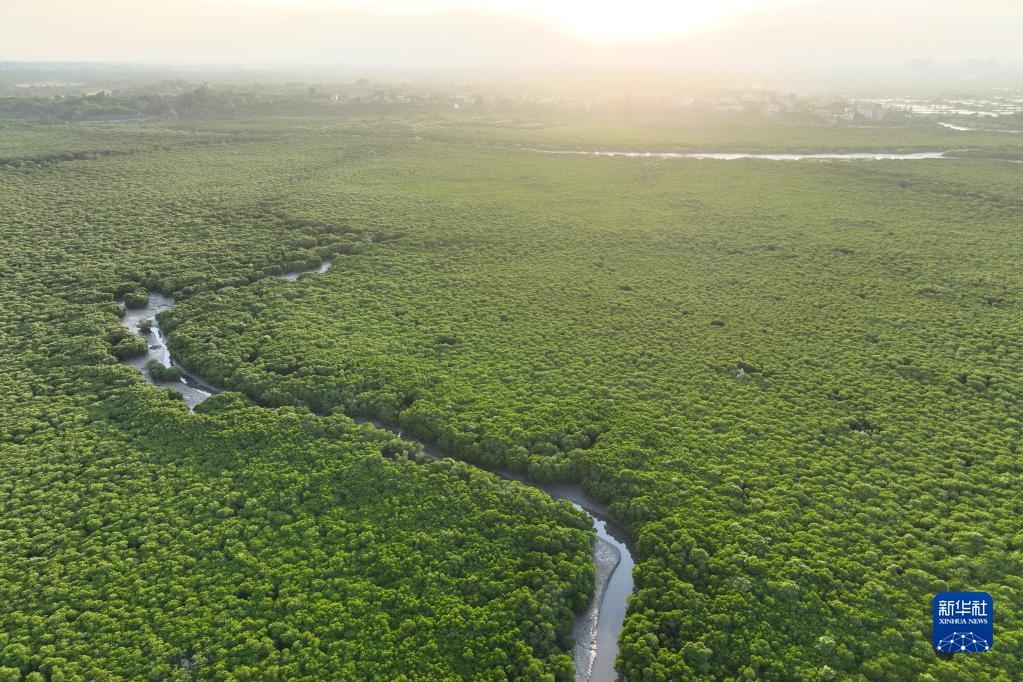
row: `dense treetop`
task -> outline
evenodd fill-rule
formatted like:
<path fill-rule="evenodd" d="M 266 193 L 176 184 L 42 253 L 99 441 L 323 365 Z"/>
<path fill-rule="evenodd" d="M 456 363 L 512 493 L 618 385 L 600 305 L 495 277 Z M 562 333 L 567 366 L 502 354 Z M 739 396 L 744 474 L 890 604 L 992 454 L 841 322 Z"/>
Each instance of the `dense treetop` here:
<path fill-rule="evenodd" d="M 624 636 L 623 667 L 632 677 L 741 676 L 780 678 L 852 674 L 900 680 L 907 670 L 943 677 L 1013 669 L 1021 531 L 1018 518 L 1020 361 L 1019 193 L 1011 184 L 1012 167 L 967 161 L 900 164 L 735 162 L 567 158 L 488 150 L 473 152 L 404 145 L 357 169 L 339 166 L 304 184 L 287 202 L 310 213 L 337 204 L 402 222 L 402 237 L 339 262 L 328 275 L 304 277 L 296 287 L 270 281 L 195 297 L 165 315 L 174 351 L 204 375 L 267 404 L 301 404 L 319 411 L 365 412 L 395 422 L 471 460 L 504 463 L 540 479 L 579 479 L 634 528 L 639 538 L 638 596 Z M 989 657 L 940 662 L 929 649 L 929 599 L 937 590 L 989 589 L 999 602 L 1000 648 Z"/>
<path fill-rule="evenodd" d="M 508 141 L 557 140 L 558 131 L 433 121 L 322 121 L 272 120 L 141 126 L 99 143 L 77 127 L 73 148 L 125 152 L 0 167 L 0 228 L 5 249 L 0 290 L 0 468 L 0 543 L 6 556 L 0 592 L 15 607 L 0 616 L 0 668 L 57 676 L 238 677 L 515 678 L 569 676 L 566 629 L 593 586 L 586 517 L 464 465 L 410 462 L 380 432 L 342 415 L 363 413 L 394 422 L 468 460 L 506 465 L 541 480 L 575 480 L 604 500 L 637 538 L 636 592 L 622 640 L 620 667 L 631 679 L 1012 679 L 1020 676 L 1023 527 L 1020 520 L 1021 274 L 1019 166 L 992 160 L 888 162 L 723 162 L 559 156 L 509 148 Z M 113 299 L 152 289 L 181 299 L 162 319 L 176 357 L 229 390 L 192 413 L 114 358 L 133 352 Z M 989 654 L 940 661 L 929 645 L 930 597 L 945 589 L 990 591 L 997 605 L 996 646 Z M 27 142 L 4 143 L 20 157 L 43 158 L 56 133 L 15 127 Z M 331 272 L 286 283 L 265 276 L 335 258 Z"/>
<path fill-rule="evenodd" d="M 296 162 L 286 174 L 273 169 L 287 158 L 258 147 L 182 145 L 171 130 L 158 149 L 0 170 L 3 258 L 0 297 L 0 546 L 0 678 L 70 680 L 115 679 L 571 679 L 570 627 L 593 591 L 590 520 L 570 506 L 460 463 L 415 463 L 394 436 L 342 416 L 318 417 L 303 409 L 266 410 L 225 394 L 193 413 L 167 393 L 145 385 L 138 371 L 115 362 L 135 349 L 135 339 L 119 326 L 117 297 L 132 298 L 154 288 L 180 296 L 235 285 L 367 248 L 388 235 L 368 224 L 354 229 L 342 215 L 330 223 L 286 216 L 275 203 L 279 194 L 312 170 Z"/>

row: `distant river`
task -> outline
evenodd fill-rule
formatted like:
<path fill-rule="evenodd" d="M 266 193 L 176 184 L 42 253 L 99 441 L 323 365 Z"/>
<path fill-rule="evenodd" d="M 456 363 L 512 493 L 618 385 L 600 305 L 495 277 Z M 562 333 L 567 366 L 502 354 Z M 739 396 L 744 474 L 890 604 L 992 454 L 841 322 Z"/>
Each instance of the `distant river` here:
<path fill-rule="evenodd" d="M 924 152 L 904 154 L 893 153 L 856 152 L 784 153 L 720 152 L 664 152 L 552 150 L 532 149 L 532 151 L 550 154 L 645 158 L 731 160 L 751 158 L 780 161 L 794 161 L 811 159 L 851 159 L 874 160 L 905 160 L 948 159 L 953 157 L 945 156 L 946 152 Z"/>
<path fill-rule="evenodd" d="M 945 128 L 957 131 L 968 132 L 1002 133 L 1011 134 L 1023 134 L 1023 130 L 1000 129 L 992 128 L 982 128 L 968 127 L 944 122 L 940 122 L 938 125 Z"/>
<path fill-rule="evenodd" d="M 594 599 L 584 612 L 578 615 L 573 627 L 574 648 L 573 653 L 577 682 L 615 682 L 619 678 L 614 666 L 618 650 L 618 639 L 623 627 L 628 598 L 633 592 L 633 559 L 630 547 L 631 541 L 629 534 L 612 520 L 606 507 L 585 493 L 580 486 L 572 484 L 547 484 L 530 481 L 520 474 L 502 469 L 492 469 L 491 473 L 543 491 L 555 499 L 565 499 L 590 517 L 596 536 L 593 559 L 596 575 L 596 589 Z M 153 291 L 146 307 L 127 309 L 120 324 L 148 341 L 148 353 L 123 362 L 139 369 L 149 383 L 162 388 L 171 388 L 181 393 L 185 402 L 192 408 L 222 390 L 180 367 L 170 355 L 166 339 L 156 316 L 174 305 L 174 298 Z M 451 455 L 406 433 L 398 426 L 356 416 L 355 421 L 388 430 L 403 440 L 413 443 L 425 455 L 435 459 L 442 459 Z M 144 367 L 152 359 L 165 366 L 178 366 L 182 371 L 181 381 L 156 381 Z M 332 262 L 327 261 L 317 268 L 278 275 L 277 279 L 293 281 L 303 274 L 327 272 Z M 139 326 L 145 321 L 149 322 L 149 332 L 143 332 Z"/>

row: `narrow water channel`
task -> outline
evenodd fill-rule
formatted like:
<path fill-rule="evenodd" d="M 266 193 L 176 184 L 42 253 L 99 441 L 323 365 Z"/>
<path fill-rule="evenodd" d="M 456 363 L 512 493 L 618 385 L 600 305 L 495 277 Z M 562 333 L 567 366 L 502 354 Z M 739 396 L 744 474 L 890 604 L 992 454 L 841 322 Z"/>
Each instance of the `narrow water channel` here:
<path fill-rule="evenodd" d="M 573 653 L 577 682 L 616 682 L 619 678 L 614 666 L 618 651 L 618 638 L 622 630 L 629 596 L 633 593 L 633 558 L 630 549 L 630 537 L 626 530 L 612 520 L 606 507 L 585 493 L 579 485 L 538 483 L 526 479 L 523 475 L 503 469 L 488 469 L 491 473 L 543 491 L 553 498 L 566 500 L 590 516 L 596 535 L 593 555 L 596 577 L 595 597 L 584 612 L 578 615 L 573 627 L 574 648 Z M 158 293 L 151 293 L 147 305 L 142 308 L 127 309 L 121 320 L 123 326 L 146 339 L 149 347 L 147 353 L 124 361 L 140 370 L 150 384 L 179 391 L 191 409 L 222 389 L 207 383 L 176 364 L 169 351 L 166 338 L 155 316 L 174 305 L 174 298 Z M 436 460 L 451 456 L 437 448 L 406 433 L 399 426 L 357 416 L 354 421 L 387 430 L 413 444 L 424 454 Z M 181 381 L 157 381 L 145 368 L 152 359 L 167 367 L 176 366 L 183 371 Z M 324 273 L 331 267 L 331 261 L 325 261 L 321 266 L 306 271 L 286 273 L 275 278 L 292 282 L 305 273 Z M 144 332 L 141 326 L 148 319 L 150 331 Z"/>
<path fill-rule="evenodd" d="M 814 153 L 732 152 L 673 152 L 578 150 L 555 150 L 533 149 L 533 151 L 549 154 L 644 158 L 721 160 L 758 159 L 784 161 L 840 159 L 861 160 L 909 160 L 952 159 L 943 151 L 908 153 L 866 152 L 818 152 Z"/>

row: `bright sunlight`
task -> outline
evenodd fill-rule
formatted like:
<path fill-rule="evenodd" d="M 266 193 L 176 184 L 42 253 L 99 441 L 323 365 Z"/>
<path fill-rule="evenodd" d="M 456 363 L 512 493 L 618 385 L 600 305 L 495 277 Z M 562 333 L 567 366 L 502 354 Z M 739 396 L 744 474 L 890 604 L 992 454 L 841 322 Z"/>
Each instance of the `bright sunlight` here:
<path fill-rule="evenodd" d="M 560 2 L 538 3 L 542 12 L 558 22 L 562 27 L 595 40 L 625 40 L 696 32 L 713 27 L 727 20 L 735 10 L 737 3 L 729 2 L 643 0 L 624 2 L 620 0 L 565 0 Z"/>

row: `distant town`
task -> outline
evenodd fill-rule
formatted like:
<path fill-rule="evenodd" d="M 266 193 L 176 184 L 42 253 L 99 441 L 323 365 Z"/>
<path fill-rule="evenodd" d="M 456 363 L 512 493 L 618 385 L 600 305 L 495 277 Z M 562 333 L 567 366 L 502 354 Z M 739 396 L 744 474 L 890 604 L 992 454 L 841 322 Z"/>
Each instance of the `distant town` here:
<path fill-rule="evenodd" d="M 767 118 L 786 118 L 823 123 L 867 125 L 875 124 L 900 125 L 937 122 L 953 129 L 999 129 L 998 121 L 1023 121 L 1023 88 L 1000 86 L 983 78 L 994 68 L 991 61 L 978 59 L 967 65 L 977 80 L 953 81 L 927 92 L 919 86 L 907 86 L 904 95 L 891 86 L 873 92 L 865 88 L 854 92 L 773 89 L 765 87 L 729 88 L 685 87 L 642 79 L 614 89 L 598 83 L 547 84 L 542 88 L 492 78 L 482 81 L 368 78 L 334 82 L 319 74 L 306 74 L 306 80 L 282 81 L 282 74 L 273 71 L 205 73 L 202 81 L 189 72 L 170 72 L 155 85 L 150 70 L 82 65 L 0 63 L 0 114 L 27 117 L 48 117 L 71 122 L 115 122 L 203 113 L 224 109 L 243 110 L 248 106 L 300 107 L 357 113 L 394 110 L 478 113 L 549 113 L 561 111 L 575 115 L 625 115 L 639 113 L 669 116 L 691 114 L 730 114 Z M 913 64 L 915 71 L 926 71 L 926 64 Z"/>

